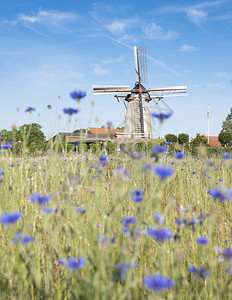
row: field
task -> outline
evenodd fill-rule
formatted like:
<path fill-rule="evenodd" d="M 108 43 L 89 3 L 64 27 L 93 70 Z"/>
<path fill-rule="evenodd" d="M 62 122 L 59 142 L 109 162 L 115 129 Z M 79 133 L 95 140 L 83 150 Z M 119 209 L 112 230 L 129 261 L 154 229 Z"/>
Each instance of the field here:
<path fill-rule="evenodd" d="M 13 158 L 9 150 L 2 150 L 0 160 L 0 187 L 1 191 L 0 216 L 1 249 L 0 254 L 0 299 L 7 299 L 228 299 L 232 298 L 231 270 L 232 256 L 231 244 L 232 192 L 229 188 L 231 184 L 231 157 L 213 156 L 209 158 L 203 153 L 196 158 L 190 155 L 175 157 L 171 154 L 157 150 L 157 156 L 144 152 L 139 155 L 127 150 L 110 155 L 105 150 L 95 155 L 91 153 L 66 153 L 59 155 L 51 152 L 41 157 L 31 157 Z"/>

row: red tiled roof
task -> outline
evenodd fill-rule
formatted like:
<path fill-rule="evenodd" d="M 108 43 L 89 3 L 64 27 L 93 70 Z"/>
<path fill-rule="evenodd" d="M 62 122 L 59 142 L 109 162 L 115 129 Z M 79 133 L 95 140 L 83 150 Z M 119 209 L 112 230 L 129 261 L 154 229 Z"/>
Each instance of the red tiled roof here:
<path fill-rule="evenodd" d="M 209 137 L 209 145 L 212 147 L 222 147 L 221 143 L 219 142 L 218 137 L 210 136 Z M 208 136 L 205 136 L 205 137 L 207 140 L 208 142 Z"/>
<path fill-rule="evenodd" d="M 111 130 L 111 131 L 106 128 L 99 128 L 89 127 L 88 130 L 93 134 L 110 134 L 119 133 L 123 133 L 123 129 L 115 129 Z"/>

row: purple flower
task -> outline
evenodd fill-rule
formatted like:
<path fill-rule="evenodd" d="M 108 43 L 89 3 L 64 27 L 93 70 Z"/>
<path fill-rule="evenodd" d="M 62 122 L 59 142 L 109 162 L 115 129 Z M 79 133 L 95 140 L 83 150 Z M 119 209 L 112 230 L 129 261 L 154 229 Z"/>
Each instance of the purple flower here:
<path fill-rule="evenodd" d="M 143 200 L 144 191 L 140 189 L 136 190 L 135 190 L 130 193 L 130 195 L 132 199 L 132 201 L 137 202 L 142 202 Z"/>
<path fill-rule="evenodd" d="M 81 257 L 79 258 L 73 257 L 68 258 L 70 259 L 64 260 L 59 259 L 57 262 L 58 264 L 63 265 L 69 268 L 70 270 L 75 271 L 82 268 L 86 265 L 86 261 L 85 258 Z"/>
<path fill-rule="evenodd" d="M 158 153 L 163 153 L 167 151 L 167 147 L 165 146 L 163 146 L 155 145 L 153 148 L 154 151 Z"/>
<path fill-rule="evenodd" d="M 129 268 L 135 269 L 134 270 L 138 268 L 138 263 L 131 264 L 129 263 L 117 263 L 116 267 L 121 271 L 120 276 L 120 280 L 123 281 L 125 280 L 126 276 L 126 274 Z"/>
<path fill-rule="evenodd" d="M 34 111 L 36 111 L 36 109 L 31 107 L 29 107 L 24 111 L 26 112 L 30 112 L 30 113 Z"/>
<path fill-rule="evenodd" d="M 175 158 L 180 159 L 181 159 L 185 158 L 185 154 L 180 152 L 176 152 L 175 154 Z"/>
<path fill-rule="evenodd" d="M 13 211 L 15 212 L 6 212 L 0 216 L 0 222 L 4 225 L 6 226 L 17 222 L 18 220 L 22 218 L 22 216 L 21 212 L 17 211 Z"/>
<path fill-rule="evenodd" d="M 87 210 L 88 208 L 87 207 L 85 208 L 81 206 L 80 207 L 76 207 L 76 212 L 79 212 L 84 214 Z"/>
<path fill-rule="evenodd" d="M 161 179 L 167 179 L 165 178 L 170 177 L 174 174 L 174 170 L 172 168 L 165 166 L 160 165 L 160 166 L 155 167 L 154 170 L 155 175 L 156 175 Z"/>
<path fill-rule="evenodd" d="M 144 284 L 147 288 L 156 292 L 159 292 L 165 289 L 174 289 L 175 285 L 175 282 L 171 279 L 160 274 L 153 274 L 155 275 L 147 276 L 144 279 Z"/>
<path fill-rule="evenodd" d="M 209 242 L 208 238 L 204 236 L 197 238 L 196 241 L 198 244 L 203 245 L 207 245 Z"/>
<path fill-rule="evenodd" d="M 4 170 L 0 170 L 0 175 L 4 175 L 5 174 Z"/>
<path fill-rule="evenodd" d="M 49 214 L 52 213 L 57 213 L 58 212 L 58 208 L 43 207 L 42 210 L 42 212 Z"/>
<path fill-rule="evenodd" d="M 38 193 L 33 193 L 35 194 L 31 194 L 29 197 L 29 201 L 34 202 L 32 203 L 37 203 L 41 205 L 44 205 L 48 203 L 51 199 L 51 195 L 48 195 L 44 197 L 40 196 L 42 195 Z"/>
<path fill-rule="evenodd" d="M 204 279 L 205 280 L 207 280 L 210 274 L 209 270 L 208 270 L 204 268 L 196 268 L 196 267 L 192 265 L 188 267 L 188 271 L 193 274 L 195 274 Z"/>
<path fill-rule="evenodd" d="M 101 155 L 99 159 L 99 166 L 101 167 L 105 167 L 106 166 L 108 161 L 107 156 L 103 155 Z"/>
<path fill-rule="evenodd" d="M 79 100 L 85 97 L 86 97 L 86 92 L 82 91 L 72 91 L 74 92 L 70 93 L 70 97 L 76 100 Z"/>
<path fill-rule="evenodd" d="M 158 242 L 163 242 L 170 239 L 173 235 L 172 231 L 167 228 L 162 228 L 158 229 L 148 228 L 147 231 L 147 235 L 151 236 L 152 237 Z"/>
<path fill-rule="evenodd" d="M 172 145 L 172 142 L 168 141 L 167 140 L 166 145 Z"/>
<path fill-rule="evenodd" d="M 232 249 L 230 248 L 223 250 L 222 255 L 226 258 L 230 260 L 232 259 Z"/>
<path fill-rule="evenodd" d="M 163 224 L 165 221 L 161 213 L 155 213 L 154 218 L 157 223 Z"/>
<path fill-rule="evenodd" d="M 230 189 L 225 190 L 221 188 L 215 188 L 213 189 L 208 191 L 208 192 L 211 196 L 214 199 L 218 199 L 222 201 L 222 202 L 226 202 L 227 201 L 232 200 L 232 190 Z"/>
<path fill-rule="evenodd" d="M 165 113 L 159 112 L 161 113 L 154 112 L 152 113 L 152 117 L 157 118 L 161 121 L 159 122 L 163 122 L 165 118 L 166 119 L 167 119 L 171 117 L 173 113 L 169 111 L 170 112 Z"/>
<path fill-rule="evenodd" d="M 13 243 L 17 243 L 20 242 L 24 245 L 25 245 L 35 240 L 34 239 L 33 237 L 26 234 L 25 235 L 21 233 L 17 233 L 15 237 L 12 241 Z"/>
<path fill-rule="evenodd" d="M 224 153 L 222 156 L 222 158 L 226 160 L 230 160 L 231 158 L 231 154 L 229 153 Z"/>
<path fill-rule="evenodd" d="M 143 166 L 142 171 L 146 173 L 147 172 L 152 170 L 152 165 L 151 164 L 147 164 Z"/>
<path fill-rule="evenodd" d="M 76 114 L 80 111 L 79 110 L 71 108 L 64 108 L 63 111 L 65 114 L 69 114 L 71 116 L 72 114 Z"/>
<path fill-rule="evenodd" d="M 0 145 L 0 148 L 4 150 L 11 149 L 12 148 L 12 144 L 7 144 L 5 145 Z"/>
<path fill-rule="evenodd" d="M 129 225 L 134 224 L 137 222 L 137 218 L 135 217 L 129 217 L 127 218 L 122 218 L 121 221 L 122 222 L 124 227 L 128 227 Z"/>

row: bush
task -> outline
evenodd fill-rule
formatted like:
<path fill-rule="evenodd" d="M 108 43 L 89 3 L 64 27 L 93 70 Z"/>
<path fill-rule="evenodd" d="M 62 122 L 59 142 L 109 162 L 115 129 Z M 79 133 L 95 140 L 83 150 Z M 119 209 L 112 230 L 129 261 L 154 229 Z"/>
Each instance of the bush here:
<path fill-rule="evenodd" d="M 187 144 L 189 141 L 189 135 L 185 133 L 182 133 L 178 135 L 178 143 L 182 145 L 185 144 Z"/>
<path fill-rule="evenodd" d="M 96 144 L 92 143 L 90 145 L 90 149 L 92 153 L 96 153 Z"/>
<path fill-rule="evenodd" d="M 226 131 L 224 132 L 220 132 L 218 136 L 218 139 L 222 146 L 225 147 L 226 145 L 230 145 L 232 141 L 232 132 L 230 131 Z"/>
<path fill-rule="evenodd" d="M 150 140 L 152 141 L 147 142 L 147 152 L 149 153 L 153 151 L 154 144 L 155 146 L 156 144 L 155 140 Z"/>
<path fill-rule="evenodd" d="M 178 140 L 176 135 L 172 134 L 169 134 L 165 135 L 165 138 L 167 142 L 169 142 L 176 143 L 177 141 Z"/>
<path fill-rule="evenodd" d="M 108 145 L 108 153 L 111 154 L 115 153 L 117 149 L 117 143 L 109 142 Z"/>

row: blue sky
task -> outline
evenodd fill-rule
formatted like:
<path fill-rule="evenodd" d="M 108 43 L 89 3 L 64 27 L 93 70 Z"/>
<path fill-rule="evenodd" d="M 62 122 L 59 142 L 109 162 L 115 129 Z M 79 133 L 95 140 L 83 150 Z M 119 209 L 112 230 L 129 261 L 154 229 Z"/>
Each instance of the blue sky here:
<path fill-rule="evenodd" d="M 111 120 L 115 127 L 123 125 L 123 114 L 114 96 L 92 96 L 92 85 L 128 85 L 132 87 L 136 80 L 134 69 L 133 45 L 147 47 L 148 83 L 145 87 L 181 85 L 188 85 L 188 96 L 167 98 L 165 102 L 175 113 L 159 130 L 158 124 L 154 124 L 154 136 L 163 136 L 168 133 L 188 133 L 192 138 L 197 133 L 207 134 L 207 107 L 210 103 L 210 135 L 217 136 L 221 129 L 222 123 L 232 107 L 232 0 L 198 1 L 163 1 L 159 0 L 149 1 L 90 1 L 68 0 L 64 1 L 42 0 L 0 0 L 1 9 L 0 14 L 0 129 L 10 129 L 13 124 L 19 126 L 25 123 L 36 122 L 42 125 L 46 135 L 51 136 L 57 132 L 102 125 Z M 85 90 L 88 96 L 80 102 L 80 113 L 68 121 L 68 116 L 62 113 L 62 108 L 76 107 L 76 103 L 68 95 L 75 90 Z M 24 112 L 28 106 L 36 107 L 36 113 L 30 114 Z M 46 105 L 51 105 L 52 109 L 48 110 Z"/>

